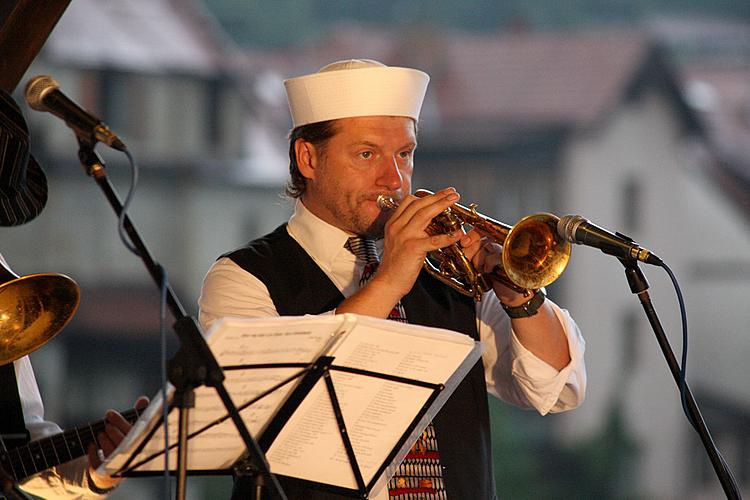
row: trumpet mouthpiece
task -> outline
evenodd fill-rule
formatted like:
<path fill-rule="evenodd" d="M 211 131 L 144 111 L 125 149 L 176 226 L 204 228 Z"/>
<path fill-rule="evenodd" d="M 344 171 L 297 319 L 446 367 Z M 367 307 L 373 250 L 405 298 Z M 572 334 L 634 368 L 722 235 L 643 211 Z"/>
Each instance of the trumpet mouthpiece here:
<path fill-rule="evenodd" d="M 380 194 L 377 198 L 376 202 L 378 206 L 382 209 L 393 210 L 398 207 L 398 203 L 391 196 L 384 194 Z"/>

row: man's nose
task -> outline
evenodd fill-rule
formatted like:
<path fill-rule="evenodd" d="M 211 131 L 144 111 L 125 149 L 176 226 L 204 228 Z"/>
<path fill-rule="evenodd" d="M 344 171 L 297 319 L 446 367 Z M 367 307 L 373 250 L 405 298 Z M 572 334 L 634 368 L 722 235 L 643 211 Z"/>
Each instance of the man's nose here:
<path fill-rule="evenodd" d="M 386 187 L 391 190 L 398 190 L 402 185 L 403 179 L 401 171 L 399 168 L 399 164 L 396 158 L 388 158 L 383 161 L 381 174 L 378 180 L 379 184 Z"/>

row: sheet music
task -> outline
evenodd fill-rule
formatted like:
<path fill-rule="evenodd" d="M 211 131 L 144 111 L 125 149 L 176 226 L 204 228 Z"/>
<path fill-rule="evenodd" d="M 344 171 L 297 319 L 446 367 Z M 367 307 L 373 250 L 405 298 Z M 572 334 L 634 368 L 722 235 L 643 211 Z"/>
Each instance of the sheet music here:
<path fill-rule="evenodd" d="M 302 368 L 234 369 L 230 368 L 256 364 L 276 363 L 282 360 L 292 363 L 308 363 L 324 352 L 341 331 L 340 326 L 344 324 L 344 317 L 320 316 L 314 321 L 302 318 L 269 318 L 249 323 L 246 319 L 223 318 L 206 338 L 210 348 L 225 370 L 225 386 L 238 409 L 257 396 L 299 372 Z M 190 439 L 188 462 L 190 469 L 211 470 L 230 467 L 245 449 L 243 442 L 227 414 L 223 404 L 214 390 L 205 386 L 195 389 L 195 410 L 191 411 L 188 428 L 191 435 L 207 427 L 200 435 L 200 439 Z M 107 474 L 114 474 L 127 464 L 130 455 L 146 435 L 154 429 L 154 435 L 132 464 L 151 458 L 137 469 L 141 471 L 163 471 L 164 459 L 158 456 L 163 452 L 164 436 L 160 423 L 162 398 L 158 392 L 140 420 L 135 424 L 136 432 L 131 432 L 104 465 Z M 251 435 L 258 436 L 283 401 L 295 385 L 294 380 L 239 412 Z M 178 414 L 176 410 L 170 413 L 168 430 L 171 448 L 169 462 L 171 470 L 177 465 Z M 170 384 L 169 399 L 174 394 Z M 221 423 L 210 425 L 222 419 Z"/>
<path fill-rule="evenodd" d="M 390 331 L 384 331 L 382 321 L 359 316 L 357 325 L 334 349 L 334 366 L 345 366 L 434 383 L 443 383 L 457 369 L 474 347 L 474 342 L 468 337 L 443 330 L 420 328 L 389 321 Z M 432 393 L 432 389 L 384 380 L 368 376 L 340 372 L 333 370 L 331 374 L 356 456 L 365 482 L 369 483 L 413 418 L 425 404 Z M 285 427 L 266 455 L 273 472 L 349 488 L 357 487 L 339 432 L 324 382 L 320 381 Z"/>
<path fill-rule="evenodd" d="M 255 320 L 226 318 L 219 321 L 210 332 L 209 346 L 225 371 L 225 385 L 252 435 L 258 439 L 299 379 L 280 387 L 243 409 L 243 405 L 301 371 L 297 367 L 249 368 L 249 365 L 289 362 L 310 363 L 325 354 L 334 358 L 330 373 L 359 467 L 366 484 L 373 486 L 373 494 L 387 481 L 386 459 L 434 392 L 432 388 L 386 380 L 369 375 L 337 371 L 335 367 L 349 367 L 446 386 L 432 412 L 426 415 L 398 453 L 399 462 L 426 424 L 480 356 L 479 343 L 459 333 L 354 315 L 336 315 L 271 318 Z M 356 490 L 357 486 L 338 428 L 324 380 L 320 379 L 290 418 L 268 450 L 266 457 L 273 473 Z M 228 469 L 244 451 L 244 445 L 213 388 L 200 387 L 196 391 L 196 407 L 191 413 L 189 430 L 191 434 L 205 427 L 209 428 L 188 441 L 188 466 L 190 470 Z M 161 399 L 158 395 L 103 468 L 109 474 L 138 463 L 137 471 L 163 471 L 163 430 L 156 429 L 136 459 L 128 463 L 130 456 L 159 422 Z M 177 443 L 177 410 L 171 412 L 169 420 L 170 443 Z M 170 469 L 176 468 L 176 450 L 170 452 Z M 222 418 L 226 419 L 217 425 L 209 425 Z"/>

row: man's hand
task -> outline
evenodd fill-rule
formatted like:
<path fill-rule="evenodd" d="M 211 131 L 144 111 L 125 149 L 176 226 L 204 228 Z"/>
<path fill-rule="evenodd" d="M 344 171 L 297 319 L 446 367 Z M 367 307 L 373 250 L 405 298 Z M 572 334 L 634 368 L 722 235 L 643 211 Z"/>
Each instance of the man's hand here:
<path fill-rule="evenodd" d="M 513 331 L 520 342 L 530 351 L 559 371 L 570 363 L 570 355 L 566 337 L 561 324 L 548 302 L 544 302 L 540 307 L 537 314 L 528 318 L 512 319 Z M 476 230 L 472 230 L 463 237 L 460 242 L 466 256 L 471 259 L 478 272 L 489 273 L 498 265 L 502 264 L 502 246 L 480 235 Z M 496 280 L 491 280 L 494 292 L 502 303 L 511 307 L 517 307 L 527 302 L 530 298 L 509 288 Z"/>
<path fill-rule="evenodd" d="M 386 319 L 399 300 L 411 290 L 418 276 L 428 252 L 451 245 L 459 240 L 463 235 L 462 230 L 452 234 L 429 235 L 426 230 L 432 219 L 460 199 L 454 188 L 447 188 L 432 195 L 420 198 L 410 195 L 403 199 L 386 224 L 383 255 L 377 271 L 367 285 L 341 303 L 336 309 L 337 313 L 352 312 Z"/>
<path fill-rule="evenodd" d="M 132 426 L 121 414 L 113 410 L 108 410 L 105 416 L 105 428 L 103 432 L 99 433 L 96 437 L 99 447 L 93 442 L 88 448 L 89 468 L 89 475 L 91 480 L 98 489 L 107 490 L 116 486 L 123 479 L 104 475 L 100 475 L 96 471 L 104 459 L 110 455 L 129 431 Z M 134 407 L 138 409 L 143 409 L 148 405 L 149 401 L 148 397 L 142 396 L 136 402 Z"/>
<path fill-rule="evenodd" d="M 460 239 L 460 243 L 466 256 L 471 260 L 478 272 L 483 273 L 491 273 L 495 267 L 502 265 L 502 247 L 501 245 L 481 236 L 478 231 L 472 230 Z M 498 281 L 499 280 L 490 280 L 495 293 L 502 303 L 508 306 L 518 306 L 529 300 L 529 297 L 517 292 Z"/>
<path fill-rule="evenodd" d="M 381 263 L 373 280 L 382 280 L 388 283 L 390 288 L 401 297 L 410 291 L 418 276 L 428 252 L 449 246 L 461 238 L 462 232 L 447 234 L 429 235 L 427 228 L 433 219 L 460 199 L 454 188 L 446 188 L 434 194 L 420 198 L 412 195 L 405 196 L 385 226 L 384 248 Z"/>

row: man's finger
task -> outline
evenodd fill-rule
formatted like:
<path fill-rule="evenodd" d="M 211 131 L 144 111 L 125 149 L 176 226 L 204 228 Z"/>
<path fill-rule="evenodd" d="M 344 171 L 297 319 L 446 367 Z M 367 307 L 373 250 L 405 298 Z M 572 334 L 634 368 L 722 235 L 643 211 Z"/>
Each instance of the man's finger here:
<path fill-rule="evenodd" d="M 487 243 L 482 248 L 482 252 L 484 252 L 484 256 L 482 264 L 482 272 L 489 273 L 493 271 L 496 266 L 502 266 L 502 247 L 495 243 Z"/>
<path fill-rule="evenodd" d="M 459 242 L 461 246 L 464 253 L 468 259 L 474 261 L 474 257 L 478 254 L 480 250 L 482 245 L 482 241 L 481 236 L 475 230 L 471 230 L 465 235 L 461 238 Z"/>
<path fill-rule="evenodd" d="M 460 199 L 460 195 L 454 190 L 445 190 L 434 195 L 422 198 L 419 201 L 412 204 L 413 210 L 410 222 L 416 224 L 422 229 L 426 228 L 432 220 Z"/>
<path fill-rule="evenodd" d="M 421 244 L 423 251 L 427 252 L 447 247 L 459 241 L 463 237 L 463 233 L 457 231 L 456 233 L 452 233 L 433 235 L 423 239 Z"/>
<path fill-rule="evenodd" d="M 105 417 L 106 423 L 108 424 L 107 427 L 112 426 L 117 429 L 124 434 L 128 433 L 131 427 L 131 425 L 120 413 L 113 410 L 108 410 Z"/>
<path fill-rule="evenodd" d="M 116 444 L 109 435 L 106 431 L 97 435 L 97 439 L 99 447 L 103 452 L 106 457 L 116 448 Z"/>
<path fill-rule="evenodd" d="M 415 197 L 411 195 L 405 198 L 399 210 L 391 220 L 391 226 L 403 227 L 412 224 L 417 225 L 420 229 L 424 229 L 433 218 L 460 199 L 460 195 L 452 188 L 447 188 L 434 194 L 420 198 Z"/>
<path fill-rule="evenodd" d="M 94 469 L 98 468 L 102 462 L 101 458 L 99 455 L 97 446 L 92 442 L 87 449 L 87 453 L 90 465 Z"/>

